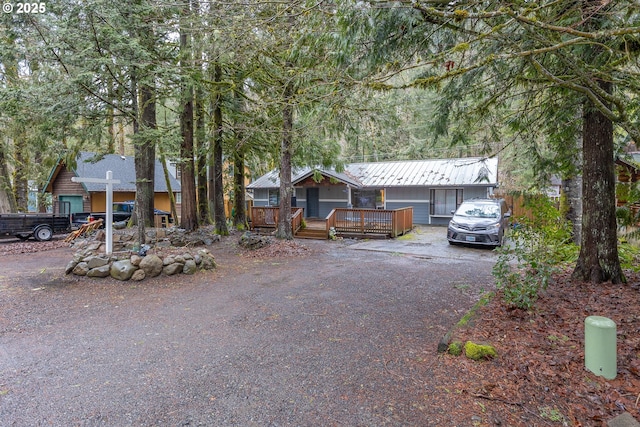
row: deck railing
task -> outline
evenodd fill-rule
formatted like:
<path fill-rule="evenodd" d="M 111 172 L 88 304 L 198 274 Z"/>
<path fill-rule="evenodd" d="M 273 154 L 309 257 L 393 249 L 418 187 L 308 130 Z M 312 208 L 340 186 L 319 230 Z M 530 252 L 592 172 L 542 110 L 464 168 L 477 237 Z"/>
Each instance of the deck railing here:
<path fill-rule="evenodd" d="M 303 208 L 299 208 L 295 207 L 297 208 L 292 208 L 292 231 L 294 235 L 300 230 L 302 226 L 303 216 L 303 212 L 304 212 Z"/>
<path fill-rule="evenodd" d="M 251 210 L 252 212 L 252 228 L 273 228 L 277 227 L 279 214 L 279 207 L 271 207 L 263 206 L 259 207 L 253 206 Z"/>
<path fill-rule="evenodd" d="M 361 209 L 336 208 L 327 216 L 326 221 L 327 233 L 333 228 L 336 234 L 382 235 L 394 237 L 404 234 L 412 229 L 413 225 L 413 207 L 409 207 L 393 210 Z"/>
<path fill-rule="evenodd" d="M 393 210 L 335 208 L 325 219 L 327 236 L 333 227 L 336 234 L 347 234 L 364 236 L 371 235 L 395 237 L 405 234 L 413 228 L 413 207 L 409 207 Z M 262 228 L 278 228 L 279 207 L 259 207 L 253 206 L 251 210 L 252 216 L 251 229 Z M 295 236 L 302 226 L 304 208 L 292 208 L 292 231 Z"/>
<path fill-rule="evenodd" d="M 252 219 L 251 226 L 253 229 L 258 228 L 277 228 L 279 217 L 279 207 L 256 206 L 252 206 L 251 211 Z M 292 230 L 294 234 L 302 227 L 303 209 L 304 208 L 296 207 L 291 208 L 292 214 Z"/>

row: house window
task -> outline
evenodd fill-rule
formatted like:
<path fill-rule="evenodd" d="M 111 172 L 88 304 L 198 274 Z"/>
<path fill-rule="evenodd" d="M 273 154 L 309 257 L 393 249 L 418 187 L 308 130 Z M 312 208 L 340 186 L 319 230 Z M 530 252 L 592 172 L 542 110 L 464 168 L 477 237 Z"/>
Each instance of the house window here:
<path fill-rule="evenodd" d="M 451 215 L 451 212 L 456 210 L 463 200 L 463 189 L 431 189 L 430 194 L 430 215 Z"/>
<path fill-rule="evenodd" d="M 181 166 L 180 164 L 175 162 L 171 162 L 170 165 L 170 167 L 174 169 L 174 173 L 176 180 L 180 181 L 181 179 L 182 174 L 181 171 Z"/>
<path fill-rule="evenodd" d="M 354 208 L 369 208 L 373 209 L 379 206 L 381 206 L 383 201 L 382 196 L 382 190 L 366 190 L 352 189 L 352 200 Z"/>
<path fill-rule="evenodd" d="M 269 189 L 268 192 L 268 198 L 269 202 L 268 205 L 271 206 L 279 206 L 279 198 L 280 200 L 279 194 L 279 190 L 277 189 Z"/>

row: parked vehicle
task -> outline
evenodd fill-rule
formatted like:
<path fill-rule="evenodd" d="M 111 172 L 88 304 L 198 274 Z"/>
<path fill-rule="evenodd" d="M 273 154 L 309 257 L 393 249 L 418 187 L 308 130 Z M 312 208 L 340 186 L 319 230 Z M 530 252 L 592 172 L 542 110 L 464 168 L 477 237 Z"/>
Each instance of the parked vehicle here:
<path fill-rule="evenodd" d="M 455 212 L 448 226 L 447 237 L 450 244 L 467 244 L 496 246 L 501 246 L 504 240 L 505 231 L 509 225 L 509 220 L 511 213 L 506 203 L 503 199 L 470 199 L 462 203 Z"/>
<path fill-rule="evenodd" d="M 131 201 L 126 201 L 124 202 L 114 202 L 112 205 L 112 223 L 129 221 L 135 210 L 135 202 Z M 103 219 L 103 225 L 106 220 L 106 212 L 81 212 L 72 214 L 71 222 L 77 227 L 83 224 L 100 219 Z M 174 221 L 169 212 L 154 209 L 155 216 L 167 216 L 169 224 Z"/>
<path fill-rule="evenodd" d="M 11 213 L 9 214 L 0 214 L 0 237 L 15 237 L 26 240 L 33 236 L 37 241 L 47 241 L 52 239 L 54 233 L 68 233 L 71 229 L 70 214 L 50 213 Z"/>

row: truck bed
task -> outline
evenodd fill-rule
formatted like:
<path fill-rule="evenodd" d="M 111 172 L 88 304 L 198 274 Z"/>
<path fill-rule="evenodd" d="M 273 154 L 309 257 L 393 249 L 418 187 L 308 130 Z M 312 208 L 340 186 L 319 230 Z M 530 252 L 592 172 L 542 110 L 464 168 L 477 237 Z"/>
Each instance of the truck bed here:
<path fill-rule="evenodd" d="M 20 237 L 27 238 L 33 234 L 35 229 L 42 224 L 50 227 L 54 233 L 64 233 L 69 232 L 71 227 L 70 218 L 69 214 L 37 213 L 12 213 L 10 214 L 0 214 L 0 237 Z"/>

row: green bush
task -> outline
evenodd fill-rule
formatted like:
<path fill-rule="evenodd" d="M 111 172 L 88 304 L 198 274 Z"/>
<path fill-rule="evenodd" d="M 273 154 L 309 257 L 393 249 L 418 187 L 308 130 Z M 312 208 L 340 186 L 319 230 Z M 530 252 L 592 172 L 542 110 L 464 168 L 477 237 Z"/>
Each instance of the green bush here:
<path fill-rule="evenodd" d="M 534 306 L 540 291 L 546 289 L 552 276 L 564 264 L 577 258 L 578 251 L 577 246 L 572 243 L 570 224 L 566 221 L 561 213 L 548 198 L 540 197 L 528 199 L 528 206 L 532 213 L 531 218 L 518 218 L 509 235 L 509 242 L 497 250 L 498 256 L 492 272 L 496 280 L 497 288 L 503 291 L 503 302 L 511 307 L 529 310 Z"/>
<path fill-rule="evenodd" d="M 630 270 L 636 272 L 640 271 L 640 248 L 632 243 L 622 243 L 618 245 L 618 252 L 621 265 L 622 268 Z"/>

